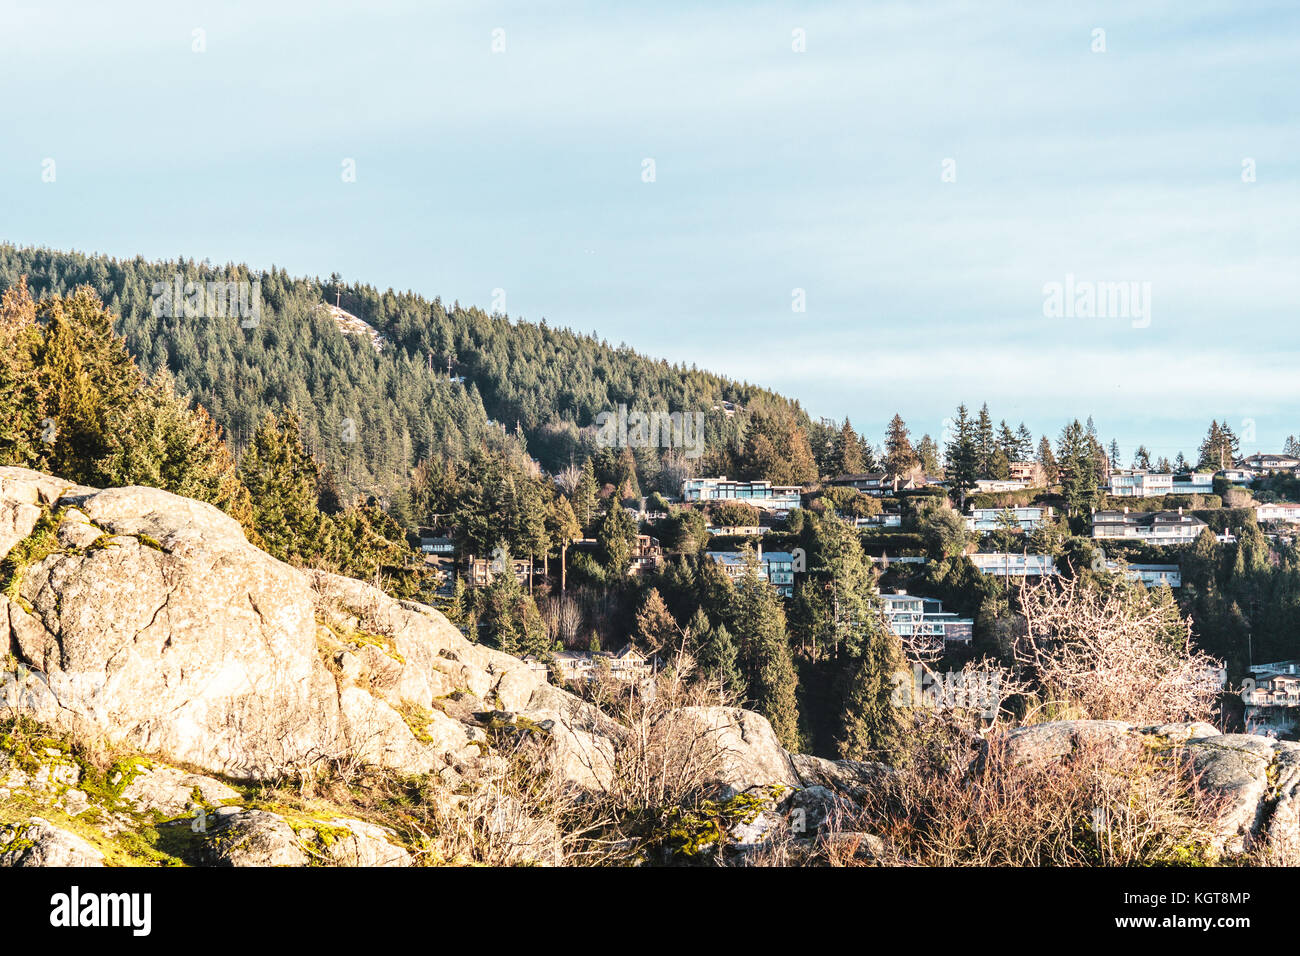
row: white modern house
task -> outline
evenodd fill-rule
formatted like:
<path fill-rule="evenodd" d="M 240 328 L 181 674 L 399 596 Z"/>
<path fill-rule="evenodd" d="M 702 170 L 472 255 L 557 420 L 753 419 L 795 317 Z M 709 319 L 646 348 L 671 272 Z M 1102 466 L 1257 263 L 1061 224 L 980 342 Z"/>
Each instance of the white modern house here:
<path fill-rule="evenodd" d="M 714 501 L 742 501 L 764 510 L 776 512 L 787 512 L 800 506 L 802 489 L 797 486 L 773 486 L 769 481 L 731 481 L 724 476 L 719 478 L 688 478 L 682 484 L 682 500 L 687 503 Z"/>
<path fill-rule="evenodd" d="M 1190 514 L 1185 514 L 1181 507 L 1176 511 L 1150 512 L 1130 511 L 1127 507 L 1121 511 L 1109 510 L 1093 511 L 1093 535 L 1094 540 L 1134 540 L 1161 546 L 1182 546 L 1192 543 L 1207 526 L 1205 522 Z"/>
<path fill-rule="evenodd" d="M 1041 577 L 1059 575 L 1052 555 L 1040 554 L 997 552 L 980 552 L 967 555 L 976 568 L 986 574 L 1003 577 Z"/>
<path fill-rule="evenodd" d="M 1003 528 L 1002 517 L 1008 511 L 1023 531 L 1033 530 L 1053 520 L 1054 508 L 1046 506 L 1021 506 L 1002 508 L 972 508 L 966 520 L 968 530 L 979 532 L 990 532 Z"/>
<path fill-rule="evenodd" d="M 1225 469 L 1216 473 L 1216 477 L 1220 477 L 1234 485 L 1243 485 L 1247 486 L 1253 483 L 1256 477 L 1255 473 L 1247 469 L 1235 468 L 1230 469 Z"/>
<path fill-rule="evenodd" d="M 1181 588 L 1181 570 L 1179 565 L 1155 564 L 1123 564 L 1113 561 L 1108 561 L 1106 565 L 1109 571 L 1118 572 L 1122 569 L 1124 574 L 1131 579 L 1139 581 L 1148 587 L 1158 586 L 1164 584 L 1172 588 Z"/>
<path fill-rule="evenodd" d="M 846 474 L 837 476 L 827 481 L 826 485 L 838 487 L 848 487 L 876 497 L 891 495 L 903 490 L 914 490 L 935 482 L 916 472 L 905 476 L 878 472 L 876 473 Z"/>
<path fill-rule="evenodd" d="M 1261 524 L 1268 522 L 1280 522 L 1300 524 L 1300 504 L 1292 503 L 1259 504 L 1256 509 L 1257 513 L 1257 522 Z"/>
<path fill-rule="evenodd" d="M 1009 492 L 1023 490 L 1029 486 L 1027 481 L 1011 479 L 977 479 L 975 483 L 975 491 L 985 493 Z"/>
<path fill-rule="evenodd" d="M 1161 474 L 1139 469 L 1118 469 L 1111 472 L 1107 489 L 1109 495 L 1122 498 L 1135 497 L 1148 497 L 1172 494 L 1209 494 L 1213 492 L 1214 473 Z"/>

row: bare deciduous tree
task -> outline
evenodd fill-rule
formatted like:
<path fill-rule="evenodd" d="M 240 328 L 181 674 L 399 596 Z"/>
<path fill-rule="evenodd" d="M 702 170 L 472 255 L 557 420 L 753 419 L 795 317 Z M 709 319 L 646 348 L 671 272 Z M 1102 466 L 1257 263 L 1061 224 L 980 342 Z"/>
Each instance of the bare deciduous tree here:
<path fill-rule="evenodd" d="M 1025 629 L 1015 648 L 1017 662 L 1034 673 L 1049 707 L 1092 719 L 1116 719 L 1140 724 L 1212 719 L 1221 687 L 1221 662 L 1191 647 L 1191 621 L 1180 617 L 1176 606 L 1157 601 L 1141 586 L 1097 587 L 1074 579 L 1062 584 L 1051 580 L 1022 586 L 1020 600 Z"/>

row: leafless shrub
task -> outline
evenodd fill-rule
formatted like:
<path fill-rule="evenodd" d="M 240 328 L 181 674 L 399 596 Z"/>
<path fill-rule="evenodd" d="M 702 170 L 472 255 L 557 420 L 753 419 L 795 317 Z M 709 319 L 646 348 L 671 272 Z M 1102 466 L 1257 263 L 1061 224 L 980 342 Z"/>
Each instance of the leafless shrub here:
<path fill-rule="evenodd" d="M 1079 717 L 1153 723 L 1211 719 L 1220 690 L 1221 662 L 1191 647 L 1191 620 L 1179 618 L 1176 606 L 1159 603 L 1142 587 L 1097 588 L 1072 580 L 1063 584 L 1045 580 L 1037 585 L 1022 587 L 1020 602 L 1026 628 L 1015 648 L 1016 661 L 1036 677 L 1049 706 Z"/>
<path fill-rule="evenodd" d="M 418 860 L 425 864 L 472 863 L 491 865 L 562 864 L 570 854 L 580 852 L 579 847 L 596 821 L 590 807 L 585 807 L 582 793 L 566 783 L 554 763 L 553 750 L 531 747 L 522 741 L 486 761 L 467 793 L 463 785 L 455 790 L 436 777 L 426 784 L 419 801 Z"/>
<path fill-rule="evenodd" d="M 1178 750 L 1085 744 L 1066 757 L 1034 763 L 1012 761 L 1001 729 L 991 733 L 983 756 L 968 763 L 958 758 L 942 771 L 929 761 L 915 761 L 889 778 L 888 785 L 869 795 L 855 829 L 879 834 L 890 849 L 890 863 L 943 866 L 1107 866 L 1210 863 L 1218 803 L 1197 787 L 1194 771 Z"/>
<path fill-rule="evenodd" d="M 572 463 L 557 474 L 555 479 L 558 485 L 565 495 L 571 499 L 574 497 L 580 482 L 582 474 L 582 470 Z"/>

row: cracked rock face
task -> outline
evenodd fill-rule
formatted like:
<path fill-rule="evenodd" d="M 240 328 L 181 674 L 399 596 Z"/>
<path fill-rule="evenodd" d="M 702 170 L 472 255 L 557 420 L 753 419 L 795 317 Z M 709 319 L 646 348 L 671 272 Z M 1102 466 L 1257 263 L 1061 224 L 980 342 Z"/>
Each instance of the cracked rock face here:
<path fill-rule="evenodd" d="M 98 733 L 108 740 L 237 778 L 264 779 L 342 757 L 410 773 L 469 773 L 481 756 L 482 730 L 443 712 L 441 699 L 452 694 L 470 697 L 461 713 L 505 708 L 553 725 L 553 740 L 579 783 L 598 786 L 608 772 L 613 747 L 592 708 L 552 686 L 515 658 L 469 642 L 434 609 L 398 601 L 359 581 L 290 567 L 249 544 L 239 524 L 214 507 L 151 488 L 88 489 L 22 468 L 0 468 L 0 558 L 30 535 L 44 513 L 58 517 L 53 544 L 20 569 L 13 600 L 0 595 L 0 639 L 19 667 L 0 676 L 0 702 L 57 730 Z"/>

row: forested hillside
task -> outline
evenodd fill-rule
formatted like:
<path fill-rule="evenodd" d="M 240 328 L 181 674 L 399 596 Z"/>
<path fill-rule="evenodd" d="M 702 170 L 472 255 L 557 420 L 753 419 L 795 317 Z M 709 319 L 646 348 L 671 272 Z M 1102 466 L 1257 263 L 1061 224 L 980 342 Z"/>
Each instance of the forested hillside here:
<path fill-rule="evenodd" d="M 622 405 L 647 410 L 706 412 L 706 446 L 714 452 L 737 444 L 750 413 L 773 413 L 807 426 L 807 417 L 797 405 L 771 392 L 692 368 L 668 364 L 569 330 L 521 321 L 416 295 L 312 278 L 293 278 L 281 269 L 258 273 L 243 265 L 218 266 L 186 259 L 158 262 L 26 248 L 0 244 L 0 288 L 12 287 L 25 274 L 34 297 L 68 293 L 83 283 L 93 288 L 116 318 L 117 330 L 147 376 L 164 367 L 175 377 L 177 391 L 208 410 L 238 454 L 266 414 L 296 405 L 307 447 L 337 479 L 345 495 L 361 491 L 387 495 L 405 486 L 415 465 L 432 457 L 464 458 L 472 447 L 521 443 L 551 471 L 585 457 L 594 442 L 594 416 Z M 192 318 L 155 315 L 155 283 L 172 284 L 178 275 L 183 282 L 260 282 L 261 313 L 255 325 L 234 316 Z M 320 305 L 337 301 L 386 337 L 388 346 L 377 354 L 364 336 L 343 335 Z M 718 406 L 726 400 L 743 408 L 730 417 Z"/>

